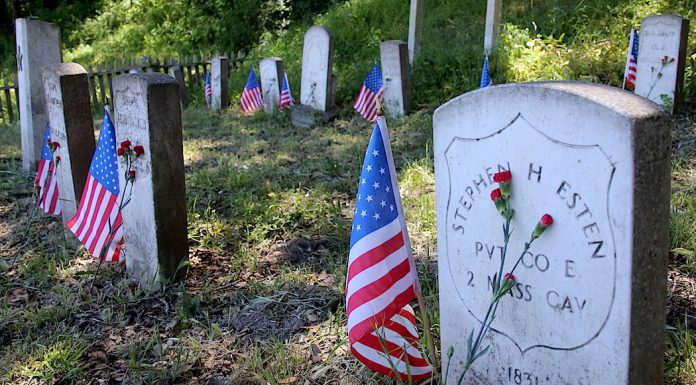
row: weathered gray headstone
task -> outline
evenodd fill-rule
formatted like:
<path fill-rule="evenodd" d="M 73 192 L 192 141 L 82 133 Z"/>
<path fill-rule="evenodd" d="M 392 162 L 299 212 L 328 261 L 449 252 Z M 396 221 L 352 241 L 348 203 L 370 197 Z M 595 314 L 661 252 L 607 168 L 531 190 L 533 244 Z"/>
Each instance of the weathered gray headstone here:
<path fill-rule="evenodd" d="M 641 20 L 640 38 L 635 93 L 645 97 L 665 107 L 668 111 L 673 112 L 678 108 L 682 95 L 689 21 L 676 15 L 654 15 Z"/>
<path fill-rule="evenodd" d="M 181 262 L 188 257 L 187 222 L 184 175 L 181 108 L 176 81 L 168 75 L 157 73 L 125 74 L 117 76 L 113 81 L 115 104 L 115 124 L 118 143 L 128 139 L 135 145 L 143 145 L 145 154 L 134 162 L 136 177 L 130 202 L 122 211 L 123 218 L 127 269 L 130 276 L 146 287 L 157 287 L 160 278 L 173 279 Z M 120 186 L 124 186 L 125 161 L 119 160 Z"/>
<path fill-rule="evenodd" d="M 211 107 L 212 110 L 219 110 L 229 107 L 229 101 L 228 75 L 229 69 L 229 59 L 225 57 L 217 56 L 212 58 L 211 63 L 211 86 L 212 90 Z"/>
<path fill-rule="evenodd" d="M 185 85 L 183 72 L 180 66 L 176 65 L 171 67 L 169 72 L 172 77 L 177 81 L 179 88 L 181 102 L 184 107 L 188 106 L 188 96 Z"/>
<path fill-rule="evenodd" d="M 502 0 L 487 0 L 487 4 L 486 21 L 484 35 L 484 54 L 491 54 L 496 45 L 499 34 L 502 4 Z"/>
<path fill-rule="evenodd" d="M 512 171 L 513 229 L 503 272 L 509 272 L 518 259 L 537 221 L 545 212 L 553 215 L 554 223 L 522 256 L 513 288 L 500 300 L 495 319 L 481 347 L 491 346 L 488 353 L 474 362 L 463 384 L 570 384 L 661 385 L 665 326 L 666 264 L 668 258 L 669 230 L 671 121 L 669 116 L 648 100 L 612 87 L 579 82 L 548 82 L 502 85 L 476 90 L 456 98 L 437 109 L 434 115 L 434 146 L 442 353 L 454 347 L 447 384 L 456 384 L 466 358 L 468 334 L 478 332 L 491 299 L 491 278 L 497 273 L 504 243 L 502 231 L 503 219 L 488 196 L 498 185 L 492 181 L 494 173 L 507 169 Z M 447 366 L 447 357 L 443 359 L 443 374 Z"/>
<path fill-rule="evenodd" d="M 44 67 L 43 72 L 46 111 L 51 129 L 51 139 L 61 144 L 55 155 L 61 157 L 56 170 L 56 175 L 61 205 L 63 223 L 67 223 L 74 216 L 85 185 L 92 157 L 95 150 L 95 141 L 88 84 L 87 73 L 83 67 L 75 63 L 64 63 Z"/>
<path fill-rule="evenodd" d="M 410 112 L 411 106 L 411 85 L 409 72 L 408 51 L 406 42 L 395 40 L 382 42 L 380 46 L 381 64 L 385 90 L 384 95 L 385 109 L 388 114 L 394 116 L 401 116 Z"/>
<path fill-rule="evenodd" d="M 32 19 L 21 18 L 16 20 L 17 74 L 18 78 L 22 157 L 22 168 L 28 171 L 35 171 L 40 158 L 45 127 L 48 118 L 45 112 L 42 72 L 42 66 L 61 63 L 60 34 L 60 28 L 53 24 Z"/>
<path fill-rule="evenodd" d="M 423 15 L 423 8 L 424 0 L 410 0 L 409 28 L 408 43 L 408 47 L 409 63 L 412 64 L 420 49 L 420 42 L 422 33 Z"/>
<path fill-rule="evenodd" d="M 301 104 L 308 106 L 319 111 L 326 111 L 334 106 L 329 105 L 331 86 L 331 77 L 333 54 L 333 39 L 330 33 L 326 28 L 319 26 L 313 26 L 306 33 L 304 39 L 301 86 Z"/>
<path fill-rule="evenodd" d="M 278 108 L 278 106 L 284 73 L 283 63 L 280 58 L 266 58 L 260 61 L 260 70 L 261 86 L 264 103 L 264 109 L 267 114 L 273 114 Z"/>

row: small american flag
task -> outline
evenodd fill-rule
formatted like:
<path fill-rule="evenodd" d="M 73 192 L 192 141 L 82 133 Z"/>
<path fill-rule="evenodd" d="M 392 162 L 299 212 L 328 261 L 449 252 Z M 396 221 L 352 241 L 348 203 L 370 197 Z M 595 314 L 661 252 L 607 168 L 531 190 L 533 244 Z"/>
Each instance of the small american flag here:
<path fill-rule="evenodd" d="M 206 73 L 205 82 L 205 88 L 204 92 L 205 98 L 206 103 L 209 109 L 211 108 L 212 94 L 212 87 L 209 73 Z"/>
<path fill-rule="evenodd" d="M 83 194 L 74 217 L 66 225 L 75 235 L 91 254 L 106 261 L 119 261 L 123 240 L 122 217 L 119 211 L 119 205 L 117 201 L 119 194 L 119 187 L 116 149 L 115 130 L 108 111 L 108 107 L 106 107 L 95 154 L 92 159 Z"/>
<path fill-rule="evenodd" d="M 59 193 L 57 185 L 57 179 L 55 174 L 56 170 L 56 164 L 53 159 L 53 154 L 47 143 L 51 140 L 49 123 L 46 124 L 42 150 L 41 159 L 39 160 L 35 182 L 38 192 L 38 203 L 40 208 L 48 214 L 57 215 L 61 215 L 61 208 L 59 198 Z"/>
<path fill-rule="evenodd" d="M 288 80 L 287 73 L 284 73 L 283 80 L 281 90 L 278 107 L 282 109 L 293 105 L 293 99 L 291 94 Z"/>
<path fill-rule="evenodd" d="M 240 103 L 242 111 L 246 113 L 251 113 L 263 107 L 263 101 L 260 86 L 255 72 L 252 67 L 248 79 L 242 94 Z"/>
<path fill-rule="evenodd" d="M 635 88 L 635 84 L 637 72 L 637 66 L 639 43 L 639 37 L 638 33 L 635 29 L 631 29 L 631 32 L 629 42 L 629 47 L 626 64 L 624 82 L 625 86 L 632 90 Z"/>
<path fill-rule="evenodd" d="M 350 346 L 354 355 L 369 368 L 379 373 L 407 381 L 410 373 L 411 380 L 421 380 L 430 377 L 433 368 L 425 361 L 419 350 L 415 315 L 409 304 L 415 297 L 419 286 L 401 203 L 386 124 L 384 117 L 379 117 L 375 125 L 365 157 L 359 183 L 351 235 L 346 290 L 347 323 Z"/>
<path fill-rule="evenodd" d="M 379 66 L 376 62 L 363 82 L 358 96 L 353 106 L 364 118 L 371 122 L 376 122 L 378 115 L 377 111 L 379 105 L 383 104 L 384 90 L 382 73 Z"/>
<path fill-rule="evenodd" d="M 493 84 L 489 71 L 489 62 L 487 54 L 484 58 L 483 66 L 482 71 L 480 83 L 480 88 L 484 88 L 492 85 Z"/>

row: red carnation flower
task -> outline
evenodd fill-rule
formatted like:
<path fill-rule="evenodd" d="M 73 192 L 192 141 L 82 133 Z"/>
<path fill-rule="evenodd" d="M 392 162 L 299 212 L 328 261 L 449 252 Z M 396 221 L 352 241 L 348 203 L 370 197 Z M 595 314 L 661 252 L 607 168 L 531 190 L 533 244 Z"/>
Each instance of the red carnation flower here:
<path fill-rule="evenodd" d="M 60 162 L 61 158 L 60 156 L 56 156 L 56 159 L 55 160 L 57 163 Z"/>
<path fill-rule="evenodd" d="M 545 226 L 548 227 L 552 225 L 553 224 L 553 220 L 552 216 L 548 214 L 544 214 L 541 218 L 540 222 Z"/>
<path fill-rule="evenodd" d="M 117 156 L 122 156 L 124 155 L 124 151 L 125 151 L 123 147 L 117 149 Z"/>
<path fill-rule="evenodd" d="M 509 183 L 511 180 L 511 173 L 510 169 L 505 171 L 499 172 L 495 174 L 494 174 L 493 178 L 494 182 L 501 183 Z"/>
<path fill-rule="evenodd" d="M 136 179 L 135 178 L 136 172 L 135 170 L 129 170 L 128 173 L 128 177 L 132 180 Z"/>
<path fill-rule="evenodd" d="M 501 190 L 498 188 L 491 191 L 490 196 L 492 201 L 496 201 L 503 198 L 502 197 Z"/>
<path fill-rule="evenodd" d="M 544 214 L 539 221 L 533 231 L 532 236 L 532 240 L 533 240 L 539 237 L 546 229 L 552 225 L 553 221 L 553 220 L 552 216 L 548 214 Z"/>
<path fill-rule="evenodd" d="M 516 281 L 516 279 L 514 275 L 510 273 L 506 273 L 504 276 L 504 279 L 512 281 Z"/>
<path fill-rule="evenodd" d="M 139 156 L 144 154 L 144 147 L 141 145 L 136 145 L 134 148 L 134 150 L 135 154 Z"/>
<path fill-rule="evenodd" d="M 121 147 L 125 149 L 130 147 L 131 146 L 131 142 L 130 140 L 126 140 L 121 143 Z"/>

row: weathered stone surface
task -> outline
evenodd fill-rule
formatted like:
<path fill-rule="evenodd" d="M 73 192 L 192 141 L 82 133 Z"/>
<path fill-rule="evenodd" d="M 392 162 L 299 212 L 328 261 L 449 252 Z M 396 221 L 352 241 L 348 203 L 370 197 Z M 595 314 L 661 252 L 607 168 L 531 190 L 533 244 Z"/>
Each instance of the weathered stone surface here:
<path fill-rule="evenodd" d="M 123 218 L 127 269 L 130 276 L 146 287 L 157 287 L 161 278 L 170 279 L 174 277 L 181 262 L 188 257 L 187 222 L 184 175 L 181 110 L 176 81 L 167 75 L 159 73 L 118 75 L 113 81 L 115 100 L 115 123 L 118 142 L 128 139 L 135 145 L 142 145 L 146 153 L 134 163 L 136 175 L 131 202 L 122 210 Z M 125 186 L 125 162 L 119 160 L 120 185 Z"/>
<path fill-rule="evenodd" d="M 640 38 L 635 93 L 645 97 L 661 105 L 671 112 L 675 112 L 681 101 L 682 95 L 689 21 L 676 15 L 654 15 L 641 20 Z"/>
<path fill-rule="evenodd" d="M 229 107 L 229 89 L 228 84 L 229 58 L 217 56 L 211 59 L 211 85 L 212 89 L 211 110 L 220 110 Z"/>
<path fill-rule="evenodd" d="M 319 26 L 313 26 L 306 33 L 304 39 L 301 86 L 301 104 L 312 107 L 316 110 L 325 111 L 329 110 L 334 106 L 331 104 L 332 84 L 331 76 L 333 55 L 333 39 L 330 33 L 326 28 Z"/>
<path fill-rule="evenodd" d="M 185 87 L 184 76 L 181 68 L 179 65 L 170 67 L 169 73 L 177 82 L 179 87 L 179 91 L 181 102 L 184 107 L 188 106 L 189 101 L 188 100 L 188 95 Z"/>
<path fill-rule="evenodd" d="M 17 71 L 19 90 L 19 102 L 22 152 L 22 165 L 23 169 L 31 172 L 35 171 L 40 158 L 44 131 L 48 118 L 45 112 L 43 85 L 43 80 L 41 71 L 44 66 L 61 62 L 60 36 L 60 28 L 53 24 L 31 19 L 21 18 L 16 20 L 16 29 Z"/>
<path fill-rule="evenodd" d="M 336 110 L 332 109 L 328 111 L 320 111 L 304 105 L 295 105 L 291 112 L 291 120 L 294 125 L 298 127 L 309 128 L 319 124 L 328 122 L 336 117 Z"/>
<path fill-rule="evenodd" d="M 410 0 L 409 26 L 408 43 L 408 47 L 409 63 L 412 64 L 420 49 L 420 44 L 422 32 L 424 0 Z"/>
<path fill-rule="evenodd" d="M 442 353 L 454 346 L 448 383 L 456 383 L 466 357 L 467 338 L 472 331 L 477 334 L 491 299 L 490 279 L 497 273 L 503 246 L 502 219 L 488 196 L 497 185 L 492 179 L 494 173 L 508 168 L 512 171 L 513 230 L 503 273 L 511 271 L 538 220 L 544 212 L 554 216 L 554 223 L 523 255 L 516 274 L 516 285 L 501 299 L 494 322 L 482 345 L 491 347 L 486 356 L 474 362 L 463 383 L 470 384 L 615 384 L 648 385 L 661 384 L 665 325 L 666 266 L 669 242 L 670 160 L 671 118 L 654 104 L 641 97 L 610 87 L 578 82 L 551 82 L 502 85 L 476 90 L 453 99 L 436 110 L 434 117 L 434 148 L 437 215 Z M 443 374 L 448 361 L 443 359 Z"/>
<path fill-rule="evenodd" d="M 260 61 L 260 73 L 262 93 L 264 104 L 264 109 L 267 114 L 273 114 L 278 108 L 284 72 L 283 63 L 280 58 L 266 58 Z"/>
<path fill-rule="evenodd" d="M 385 109 L 387 113 L 392 116 L 401 116 L 410 112 L 411 106 L 411 84 L 409 72 L 408 49 L 406 42 L 395 40 L 382 42 L 380 46 L 381 64 L 385 90 L 384 95 Z"/>
<path fill-rule="evenodd" d="M 51 129 L 51 139 L 60 143 L 60 148 L 56 151 L 55 156 L 60 156 L 60 161 L 56 170 L 56 175 L 60 198 L 63 223 L 67 223 L 74 215 L 85 185 L 92 157 L 95 150 L 95 141 L 88 84 L 87 73 L 83 67 L 75 63 L 64 63 L 44 67 L 43 72 L 46 111 Z"/>
<path fill-rule="evenodd" d="M 486 22 L 484 34 L 484 54 L 488 55 L 492 53 L 497 44 L 497 40 L 499 35 L 502 4 L 502 0 L 487 0 Z"/>

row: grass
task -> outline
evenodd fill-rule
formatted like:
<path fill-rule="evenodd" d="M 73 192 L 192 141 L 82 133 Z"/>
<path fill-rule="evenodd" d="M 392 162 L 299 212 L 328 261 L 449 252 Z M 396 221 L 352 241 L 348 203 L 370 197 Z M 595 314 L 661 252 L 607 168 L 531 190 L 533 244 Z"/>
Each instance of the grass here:
<path fill-rule="evenodd" d="M 331 383 L 384 384 L 390 381 L 369 371 L 348 353 L 343 302 L 350 222 L 358 172 L 371 127 L 365 121 L 349 116 L 310 130 L 293 128 L 286 115 L 244 117 L 235 108 L 218 115 L 192 107 L 184 111 L 184 145 L 189 224 L 190 266 L 184 282 L 171 283 L 156 293 L 147 293 L 127 282 L 123 265 L 110 265 L 102 271 L 92 291 L 86 290 L 97 263 L 82 250 L 66 242 L 58 219 L 40 214 L 26 235 L 31 239 L 13 267 L 8 261 L 25 235 L 23 231 L 32 207 L 31 179 L 19 171 L 17 126 L 0 130 L 0 185 L 0 238 L 3 242 L 0 267 L 0 362 L 0 381 L 25 385 L 36 381 L 48 383 L 89 383 L 95 380 L 141 384 L 192 384 L 213 379 L 252 384 Z M 693 115 L 682 115 L 674 131 L 669 333 L 666 338 L 665 377 L 668 384 L 689 384 L 695 382 L 693 338 L 693 286 L 696 282 L 694 226 L 696 216 L 694 142 L 696 135 Z M 431 114 L 422 112 L 390 122 L 393 149 L 404 205 L 434 335 L 439 336 Z"/>

